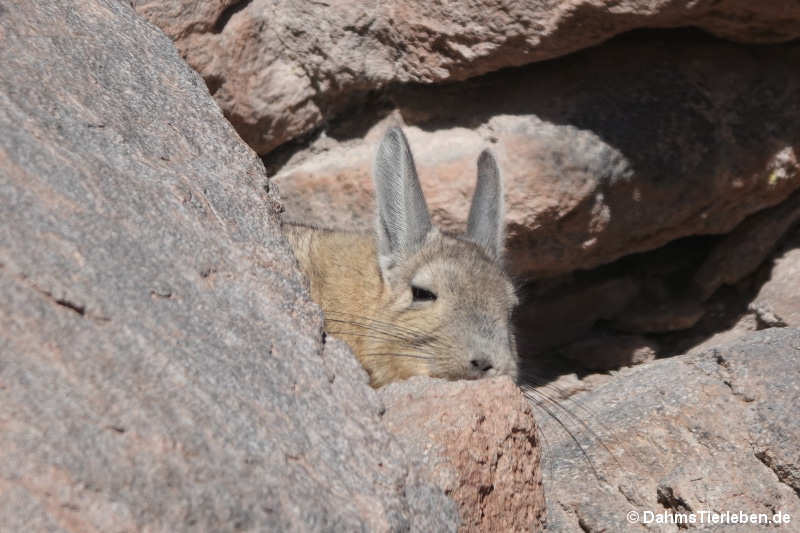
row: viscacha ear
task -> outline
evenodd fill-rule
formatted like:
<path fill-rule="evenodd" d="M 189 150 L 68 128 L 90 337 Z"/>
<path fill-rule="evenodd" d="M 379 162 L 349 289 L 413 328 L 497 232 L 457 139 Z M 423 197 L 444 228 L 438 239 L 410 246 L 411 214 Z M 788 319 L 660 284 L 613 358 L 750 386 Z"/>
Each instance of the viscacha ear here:
<path fill-rule="evenodd" d="M 479 156 L 477 164 L 477 183 L 468 218 L 467 229 L 467 237 L 472 241 L 482 247 L 489 257 L 497 261 L 501 259 L 504 242 L 504 206 L 502 182 L 499 169 L 494 156 L 489 149 L 485 149 Z"/>
<path fill-rule="evenodd" d="M 386 133 L 378 149 L 373 170 L 377 205 L 377 237 L 380 267 L 385 271 L 420 249 L 432 227 L 429 213 L 417 175 L 412 155 L 407 141 L 400 128 L 391 128 Z"/>

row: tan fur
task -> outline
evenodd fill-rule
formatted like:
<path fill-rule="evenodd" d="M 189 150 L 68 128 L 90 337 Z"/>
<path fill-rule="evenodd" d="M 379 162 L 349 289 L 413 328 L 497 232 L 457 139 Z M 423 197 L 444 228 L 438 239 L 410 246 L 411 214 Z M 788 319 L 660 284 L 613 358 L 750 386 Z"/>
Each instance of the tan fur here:
<path fill-rule="evenodd" d="M 475 243 L 443 234 L 433 229 L 422 248 L 384 277 L 380 270 L 374 236 L 324 230 L 286 223 L 285 231 L 301 268 L 308 278 L 312 297 L 324 310 L 326 331 L 347 342 L 369 374 L 374 387 L 416 375 L 425 375 L 450 379 L 473 379 L 489 375 L 506 374 L 516 379 L 517 369 L 516 348 L 510 328 L 510 313 L 517 301 L 511 283 L 499 267 Z M 412 300 L 411 281 L 421 281 L 438 295 L 435 302 L 416 303 Z M 485 357 L 492 362 L 492 369 L 483 371 L 470 364 L 477 357 Z"/>

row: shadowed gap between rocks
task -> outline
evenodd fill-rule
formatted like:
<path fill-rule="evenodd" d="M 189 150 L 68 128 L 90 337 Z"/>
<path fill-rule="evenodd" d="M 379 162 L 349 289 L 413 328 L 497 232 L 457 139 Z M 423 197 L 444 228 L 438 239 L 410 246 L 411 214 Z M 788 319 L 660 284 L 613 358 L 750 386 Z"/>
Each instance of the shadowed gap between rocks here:
<path fill-rule="evenodd" d="M 239 0 L 231 4 L 222 11 L 212 27 L 212 32 L 217 34 L 222 33 L 230 20 L 235 14 L 245 9 L 253 0 Z"/>
<path fill-rule="evenodd" d="M 525 284 L 521 290 L 522 302 L 516 314 L 523 375 L 532 380 L 531 385 L 546 384 L 566 374 L 576 374 L 579 378 L 658 358 L 674 356 L 733 340 L 749 332 L 788 325 L 781 318 L 754 304 L 756 297 L 767 282 L 776 257 L 800 248 L 800 225 L 796 224 L 774 246 L 774 251 L 760 261 L 754 270 L 733 283 L 720 286 L 705 301 L 698 296 L 703 292 L 693 283 L 693 277 L 724 236 L 696 236 L 679 239 L 657 250 L 629 256 L 597 269 L 575 272 L 557 279 L 541 280 Z M 636 328 L 636 319 L 647 315 L 647 306 L 659 311 L 663 332 Z"/>

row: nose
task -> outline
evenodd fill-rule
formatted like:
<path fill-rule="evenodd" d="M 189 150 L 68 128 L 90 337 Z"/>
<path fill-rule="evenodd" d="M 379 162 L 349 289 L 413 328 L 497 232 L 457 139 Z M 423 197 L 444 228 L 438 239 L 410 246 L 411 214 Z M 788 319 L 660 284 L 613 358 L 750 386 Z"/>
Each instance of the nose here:
<path fill-rule="evenodd" d="M 478 357 L 480 358 L 475 358 L 470 361 L 471 366 L 475 370 L 483 373 L 487 372 L 493 368 L 491 361 L 487 358 L 483 357 Z"/>

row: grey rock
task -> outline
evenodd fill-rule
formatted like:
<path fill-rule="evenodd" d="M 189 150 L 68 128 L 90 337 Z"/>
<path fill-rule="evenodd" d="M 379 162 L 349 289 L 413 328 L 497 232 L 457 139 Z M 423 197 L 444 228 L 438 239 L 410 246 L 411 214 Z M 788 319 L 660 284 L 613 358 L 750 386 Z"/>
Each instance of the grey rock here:
<path fill-rule="evenodd" d="M 275 191 L 267 192 L 264 166 L 227 123 L 198 75 L 184 63 L 168 38 L 117 0 L 88 0 L 81 2 L 0 2 L 0 358 L 0 513 L 3 530 L 297 531 L 316 530 L 379 531 L 452 529 L 457 519 L 452 505 L 436 487 L 421 481 L 402 448 L 380 423 L 381 404 L 352 354 L 336 341 L 324 342 L 320 312 L 311 302 L 280 229 Z"/>
<path fill-rule="evenodd" d="M 585 429 L 566 414 L 561 415 L 583 446 L 583 453 L 570 438 L 561 436 L 553 419 L 538 417 L 549 444 L 544 474 L 548 511 L 547 531 L 671 531 L 680 530 L 676 524 L 631 523 L 625 518 L 629 511 L 662 513 L 693 512 L 699 518 L 701 511 L 763 513 L 770 516 L 779 511 L 790 514 L 795 521 L 786 529 L 794 532 L 800 511 L 799 457 L 800 425 L 795 412 L 800 400 L 800 329 L 782 328 L 756 332 L 744 339 L 697 354 L 656 361 L 622 371 L 594 391 L 577 395 L 563 405 L 587 424 Z M 703 525 L 704 531 L 755 531 L 754 525 Z"/>

